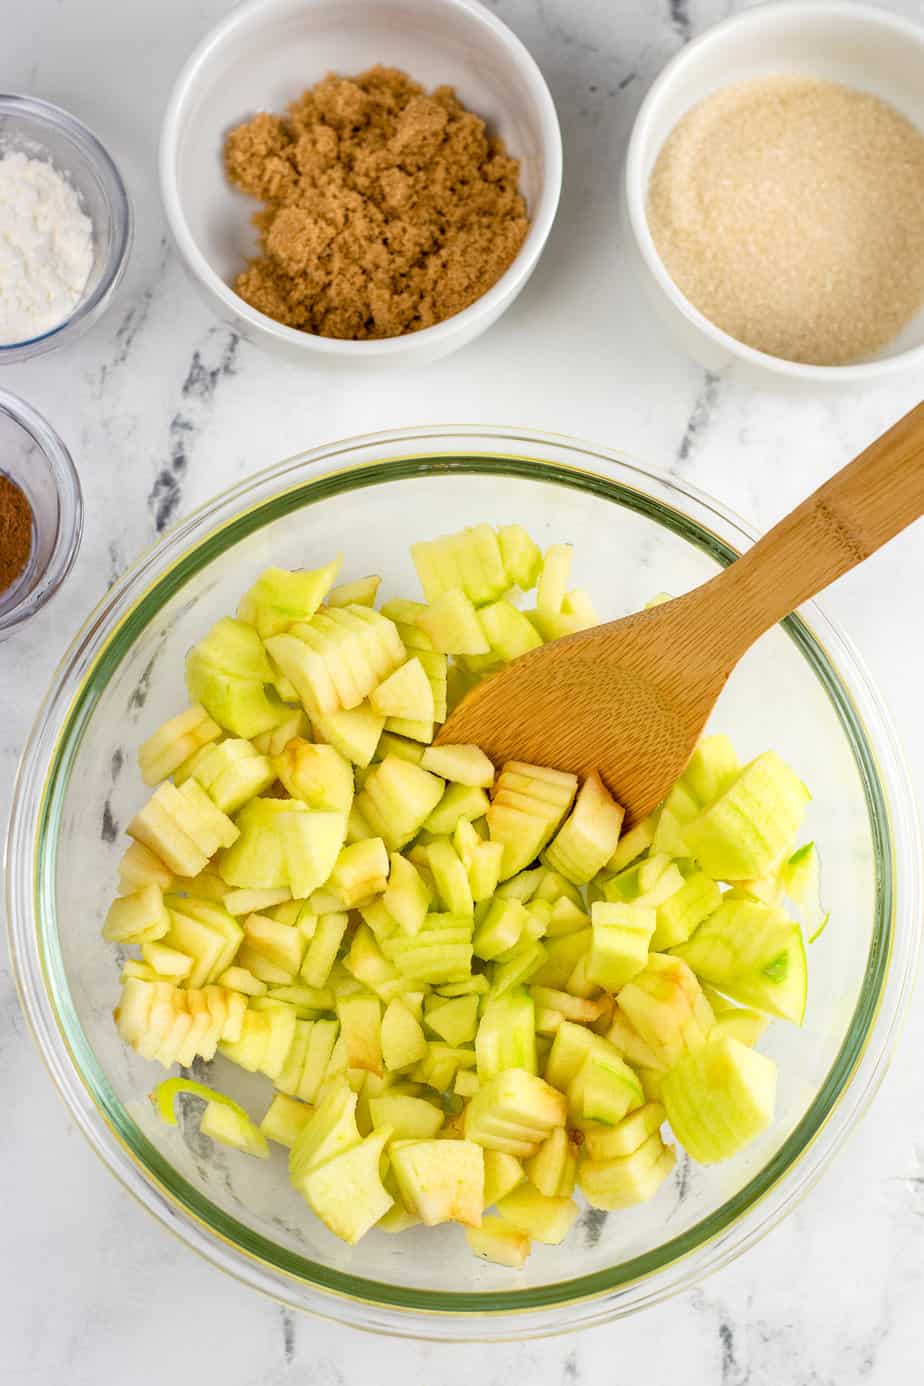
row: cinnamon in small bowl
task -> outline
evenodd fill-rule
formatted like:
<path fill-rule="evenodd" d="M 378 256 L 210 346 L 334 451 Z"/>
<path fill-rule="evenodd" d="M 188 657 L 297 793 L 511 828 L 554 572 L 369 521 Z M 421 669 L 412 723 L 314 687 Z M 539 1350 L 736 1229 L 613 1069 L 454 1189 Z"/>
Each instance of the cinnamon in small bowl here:
<path fill-rule="evenodd" d="M 8 591 L 20 577 L 27 566 L 33 545 L 33 513 L 27 498 L 19 486 L 0 470 L 0 595 Z"/>
<path fill-rule="evenodd" d="M 67 448 L 49 423 L 23 400 L 0 389 L 0 641 L 38 611 L 56 593 L 74 564 L 82 532 L 82 498 L 76 470 Z"/>

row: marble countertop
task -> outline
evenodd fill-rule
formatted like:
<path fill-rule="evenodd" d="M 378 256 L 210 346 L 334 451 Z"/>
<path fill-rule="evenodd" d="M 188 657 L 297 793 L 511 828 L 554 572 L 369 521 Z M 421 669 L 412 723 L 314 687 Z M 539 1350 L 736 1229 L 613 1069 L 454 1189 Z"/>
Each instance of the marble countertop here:
<path fill-rule="evenodd" d="M 763 394 L 703 372 L 671 349 L 626 272 L 616 222 L 621 150 L 639 101 L 661 65 L 689 38 L 737 6 L 720 0 L 493 0 L 493 7 L 529 45 L 550 83 L 564 129 L 565 179 L 561 210 L 544 258 L 517 305 L 477 344 L 434 366 L 371 378 L 319 376 L 268 357 L 231 334 L 196 298 L 167 242 L 155 179 L 156 137 L 169 86 L 191 45 L 228 7 L 226 0 L 171 0 L 113 5 L 106 0 L 29 0 L 4 31 L 4 83 L 70 108 L 104 139 L 126 175 L 137 212 L 136 245 L 125 281 L 108 315 L 75 347 L 5 371 L 2 383 L 45 412 L 75 453 L 88 510 L 82 551 L 65 589 L 38 619 L 0 649 L 0 820 L 5 818 L 15 764 L 37 701 L 65 644 L 99 595 L 161 530 L 225 485 L 306 446 L 368 429 L 443 422 L 518 424 L 584 436 L 670 467 L 765 527 L 917 400 L 921 385 L 912 378 L 844 396 Z M 369 1382 L 569 1385 L 613 1376 L 659 1386 L 682 1380 L 690 1386 L 893 1386 L 917 1378 L 924 1355 L 924 1015 L 914 1005 L 890 1074 L 863 1125 L 807 1201 L 756 1249 L 697 1289 L 633 1319 L 574 1337 L 519 1346 L 442 1346 L 383 1341 L 286 1312 L 215 1271 L 168 1235 L 121 1190 L 71 1126 L 27 1034 L 4 953 L 0 965 L 0 1182 L 3 1191 L 0 1380 L 23 1386 L 149 1386 L 207 1380 L 227 1386 L 365 1386 Z M 924 765 L 920 704 L 924 650 L 909 617 L 924 583 L 924 548 L 919 527 L 831 591 L 826 607 L 855 640 L 891 706 L 920 788 Z M 921 18 L 921 0 L 902 0 L 889 8 Z"/>

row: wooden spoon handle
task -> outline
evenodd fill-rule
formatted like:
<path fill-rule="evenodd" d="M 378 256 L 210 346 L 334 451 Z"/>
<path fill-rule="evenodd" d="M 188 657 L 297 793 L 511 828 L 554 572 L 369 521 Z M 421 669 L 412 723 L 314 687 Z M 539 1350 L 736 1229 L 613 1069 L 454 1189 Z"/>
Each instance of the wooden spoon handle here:
<path fill-rule="evenodd" d="M 920 403 L 789 514 L 715 580 L 735 634 L 732 642 L 741 654 L 769 628 L 836 579 L 851 570 L 924 513 L 924 402 Z"/>

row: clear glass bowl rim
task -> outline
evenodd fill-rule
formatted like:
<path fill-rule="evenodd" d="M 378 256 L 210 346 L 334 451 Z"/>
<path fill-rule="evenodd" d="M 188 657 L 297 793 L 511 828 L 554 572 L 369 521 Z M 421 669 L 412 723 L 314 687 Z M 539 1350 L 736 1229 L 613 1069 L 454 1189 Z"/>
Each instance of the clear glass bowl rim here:
<path fill-rule="evenodd" d="M 48 814 L 67 786 L 67 759 L 76 750 L 97 689 L 117 664 L 126 641 L 192 573 L 242 535 L 301 503 L 400 477 L 462 471 L 520 476 L 588 491 L 648 515 L 726 563 L 758 536 L 720 503 L 673 477 L 627 460 L 622 454 L 564 437 L 508 427 L 452 426 L 387 431 L 317 447 L 262 471 L 217 496 L 166 535 L 129 570 L 94 609 L 62 658 L 26 744 L 15 783 L 5 859 L 9 944 L 21 1003 L 50 1074 L 84 1135 L 123 1185 L 182 1240 L 236 1278 L 295 1308 L 386 1335 L 459 1341 L 523 1339 L 601 1323 L 661 1301 L 729 1262 L 772 1228 L 809 1190 L 864 1111 L 883 1078 L 914 980 L 921 930 L 922 886 L 920 836 L 910 778 L 886 709 L 852 645 L 812 602 L 784 624 L 836 704 L 863 778 L 879 872 L 876 923 L 860 998 L 841 1050 L 806 1115 L 771 1162 L 730 1200 L 680 1237 L 611 1270 L 518 1292 L 448 1294 L 396 1287 L 335 1271 L 286 1251 L 224 1214 L 181 1178 L 141 1135 L 106 1084 L 72 1008 L 57 946 L 53 905 L 55 844 Z"/>
<path fill-rule="evenodd" d="M 72 313 L 62 321 L 38 336 L 20 341 L 0 344 L 0 365 L 29 358 L 55 348 L 78 336 L 95 321 L 109 303 L 125 271 L 133 239 L 133 215 L 131 201 L 119 170 L 106 148 L 89 128 L 63 108 L 38 98 L 18 93 L 2 93 L 0 97 L 0 114 L 22 115 L 35 121 L 58 128 L 79 147 L 89 162 L 95 166 L 104 184 L 114 231 L 112 251 L 93 293 L 79 300 Z"/>

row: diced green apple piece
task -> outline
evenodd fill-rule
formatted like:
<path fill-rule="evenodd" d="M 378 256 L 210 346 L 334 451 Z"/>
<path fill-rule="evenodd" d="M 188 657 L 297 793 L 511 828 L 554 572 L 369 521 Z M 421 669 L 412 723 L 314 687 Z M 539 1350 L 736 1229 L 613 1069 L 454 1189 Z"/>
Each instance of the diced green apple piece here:
<path fill-rule="evenodd" d="M 163 893 L 159 885 L 151 883 L 142 886 L 137 890 L 119 897 L 113 902 L 108 911 L 102 929 L 103 937 L 112 943 L 152 942 L 161 938 L 167 933 L 170 926 L 170 917 L 164 902 Z"/>
<path fill-rule="evenodd" d="M 297 799 L 254 798 L 241 809 L 236 820 L 240 835 L 234 844 L 223 852 L 219 862 L 219 872 L 227 885 L 241 889 L 281 889 L 290 885 L 278 820 L 281 814 L 308 813 L 307 806 Z"/>
<path fill-rule="evenodd" d="M 574 628 L 578 630 L 591 628 L 600 623 L 600 617 L 589 593 L 582 589 L 573 589 L 565 593 L 562 603 L 561 616 L 574 623 Z"/>
<path fill-rule="evenodd" d="M 170 927 L 163 937 L 164 944 L 193 958 L 193 966 L 187 978 L 187 985 L 196 988 L 214 981 L 233 961 L 244 936 L 241 926 L 220 906 L 201 900 L 171 896 L 166 899 L 169 907 Z"/>
<path fill-rule="evenodd" d="M 542 552 L 523 527 L 517 523 L 498 527 L 498 539 L 503 563 L 509 583 L 517 586 L 524 591 L 531 590 L 536 584 L 542 564 Z"/>
<path fill-rule="evenodd" d="M 390 859 L 391 868 L 387 887 L 382 897 L 382 903 L 389 914 L 406 934 L 415 935 L 422 926 L 431 902 L 431 894 L 425 882 L 413 864 L 397 852 L 392 852 Z"/>
<path fill-rule="evenodd" d="M 191 701 L 199 703 L 220 726 L 235 736 L 250 738 L 269 730 L 279 721 L 280 705 L 271 703 L 265 686 L 272 682 L 273 673 L 257 631 L 244 623 L 226 618 L 218 622 L 206 638 L 191 650 L 186 663 L 186 682 Z"/>
<path fill-rule="evenodd" d="M 747 765 L 728 789 L 698 817 L 684 827 L 684 840 L 688 851 L 712 878 L 726 880 L 745 880 L 763 875 L 790 847 L 803 820 L 809 798 L 808 791 L 792 770 L 773 752 L 765 752 Z"/>
<path fill-rule="evenodd" d="M 404 738 L 419 741 L 424 747 L 432 742 L 435 732 L 435 722 L 399 717 L 387 717 L 385 723 L 385 729 Z"/>
<path fill-rule="evenodd" d="M 191 763 L 188 777 L 197 780 L 217 808 L 227 815 L 234 814 L 253 798 L 262 794 L 273 784 L 277 774 L 268 756 L 256 753 L 250 741 L 239 738 L 229 738 L 218 745 L 204 748 L 204 752 Z"/>
<path fill-rule="evenodd" d="M 174 874 L 152 850 L 139 841 L 133 841 L 123 854 L 119 864 L 119 893 L 123 895 L 131 893 L 147 885 L 156 885 L 164 892 L 170 889 L 174 881 Z"/>
<path fill-rule="evenodd" d="M 192 970 L 193 959 L 184 953 L 156 942 L 145 942 L 141 944 L 142 958 L 161 976 L 171 980 L 178 981 L 188 976 Z"/>
<path fill-rule="evenodd" d="M 165 782 L 156 790 L 147 803 L 129 822 L 127 829 L 129 835 L 145 846 L 165 864 L 169 870 L 179 876 L 194 877 L 207 865 L 210 856 L 181 825 L 180 814 L 186 820 L 189 816 L 189 808 L 185 801 L 181 800 L 179 791 L 169 782 Z"/>
<path fill-rule="evenodd" d="M 722 902 L 722 896 L 717 884 L 702 871 L 695 871 L 684 880 L 681 887 L 657 906 L 656 927 L 650 946 L 656 951 L 664 951 L 685 942 L 708 916 L 716 911 Z"/>
<path fill-rule="evenodd" d="M 576 885 L 586 884 L 601 870 L 616 850 L 624 814 L 623 808 L 614 801 L 603 784 L 598 773 L 594 772 L 586 778 L 577 796 L 573 811 L 545 852 L 543 859 L 548 866 Z"/>
<path fill-rule="evenodd" d="M 143 742 L 138 752 L 138 760 L 144 782 L 152 787 L 168 777 L 188 758 L 221 735 L 221 729 L 200 704 L 196 704 L 163 724 Z"/>
<path fill-rule="evenodd" d="M 468 1244 L 473 1254 L 481 1259 L 500 1265 L 516 1269 L 524 1265 L 530 1253 L 531 1241 L 529 1235 L 498 1215 L 485 1216 L 479 1228 L 467 1228 L 465 1233 Z"/>
<path fill-rule="evenodd" d="M 441 1039 L 455 1047 L 474 1041 L 478 1024 L 478 995 L 473 994 L 445 1000 L 432 1006 L 426 1013 L 426 1022 L 429 1029 Z"/>
<path fill-rule="evenodd" d="M 656 923 L 655 911 L 630 904 L 595 901 L 591 908 L 592 940 L 586 967 L 588 980 L 615 993 L 645 968 L 648 958 L 648 951 Z"/>
<path fill-rule="evenodd" d="M 662 1086 L 663 1102 L 669 1123 L 678 1139 L 696 1162 L 707 1164 L 729 1158 L 767 1127 L 773 1119 L 776 1085 L 776 1066 L 771 1059 L 726 1035 L 710 1042 L 684 1057 L 667 1075 Z"/>
<path fill-rule="evenodd" d="M 369 698 L 371 709 L 387 718 L 395 717 L 432 723 L 435 718 L 435 707 L 433 691 L 427 675 L 417 656 L 411 658 L 371 691 Z"/>
<path fill-rule="evenodd" d="M 277 821 L 290 888 L 295 899 L 307 899 L 313 892 L 326 884 L 335 866 L 345 838 L 346 822 L 343 812 L 282 813 Z"/>
<path fill-rule="evenodd" d="M 649 1101 L 626 1116 L 614 1126 L 589 1126 L 585 1128 L 583 1150 L 592 1161 L 602 1162 L 631 1155 L 643 1145 L 653 1133 L 658 1132 L 665 1119 L 665 1111 L 661 1104 Z"/>
<path fill-rule="evenodd" d="M 484 1150 L 485 1179 L 484 1186 L 484 1207 L 490 1207 L 524 1181 L 525 1175 L 523 1164 L 516 1157 L 500 1151 L 492 1150 Z"/>
<path fill-rule="evenodd" d="M 534 1155 L 526 1162 L 525 1171 L 530 1181 L 538 1191 L 548 1197 L 556 1197 L 560 1195 L 562 1184 L 566 1177 L 572 1150 L 568 1135 L 564 1127 L 556 1127 Z"/>
<path fill-rule="evenodd" d="M 360 579 L 333 587 L 328 591 L 324 600 L 327 607 L 346 607 L 352 605 L 374 606 L 381 581 L 381 577 L 377 575 L 370 575 Z"/>
<path fill-rule="evenodd" d="M 374 897 L 383 893 L 386 887 L 390 864 L 387 850 L 381 838 L 377 837 L 343 847 L 328 882 L 328 889 L 341 900 L 346 909 L 357 908 Z"/>
<path fill-rule="evenodd" d="M 443 795 L 444 781 L 405 759 L 390 754 L 372 767 L 356 800 L 356 806 L 370 825 L 392 851 L 397 851 L 414 836 L 436 807 Z"/>
<path fill-rule="evenodd" d="M 262 638 L 278 634 L 297 622 L 308 620 L 316 611 L 328 593 L 340 567 L 342 561 L 338 558 L 320 569 L 311 571 L 300 570 L 290 571 L 278 568 L 267 568 L 241 600 L 238 610 L 239 619 L 253 624 Z"/>
<path fill-rule="evenodd" d="M 302 800 L 312 809 L 317 811 L 347 813 L 352 805 L 354 791 L 354 775 L 351 763 L 331 745 L 311 743 L 299 736 L 289 741 L 282 753 L 273 759 L 274 770 L 290 797 Z"/>
<path fill-rule="evenodd" d="M 467 871 L 448 839 L 438 839 L 426 845 L 427 860 L 440 901 L 444 909 L 453 914 L 461 915 L 472 914 L 474 906 Z"/>
<path fill-rule="evenodd" d="M 453 834 L 461 821 L 471 822 L 484 817 L 489 807 L 489 799 L 483 788 L 450 782 L 437 805 L 431 812 L 424 824 L 425 829 L 432 834 L 449 836 Z"/>
<path fill-rule="evenodd" d="M 681 779 L 702 808 L 709 806 L 728 790 L 740 774 L 741 768 L 737 754 L 727 736 L 723 734 L 714 734 L 701 739 L 694 751 Z"/>
<path fill-rule="evenodd" d="M 421 1025 L 402 999 L 395 998 L 387 1005 L 382 1022 L 381 1039 L 384 1064 L 389 1071 L 398 1071 L 411 1067 L 425 1057 L 427 1052 L 427 1042 Z"/>
<path fill-rule="evenodd" d="M 269 1158 L 269 1150 L 265 1136 L 249 1119 L 225 1104 L 211 1101 L 206 1105 L 200 1124 L 200 1132 L 229 1147 L 260 1158 Z"/>
<path fill-rule="evenodd" d="M 495 774 L 493 763 L 478 746 L 470 744 L 457 744 L 429 747 L 423 754 L 421 766 L 446 780 L 469 786 L 489 788 L 493 785 Z"/>
<path fill-rule="evenodd" d="M 289 1163 L 290 1178 L 297 1188 L 304 1176 L 337 1155 L 360 1144 L 361 1138 L 355 1120 L 357 1096 L 346 1083 L 341 1081 L 331 1087 L 330 1091 L 319 1104 L 303 1128 L 290 1152 Z"/>
<path fill-rule="evenodd" d="M 310 1106 L 280 1092 L 276 1093 L 260 1124 L 259 1130 L 266 1138 L 291 1149 L 312 1114 L 312 1110 Z"/>
<path fill-rule="evenodd" d="M 279 923 L 265 915 L 253 914 L 245 919 L 243 927 L 243 940 L 251 952 L 259 955 L 286 973 L 294 976 L 299 971 L 307 945 L 304 935 L 297 928 Z"/>
<path fill-rule="evenodd" d="M 670 1068 L 686 1053 L 703 1045 L 714 1022 L 713 1014 L 691 969 L 682 959 L 674 956 L 651 953 L 645 968 L 620 990 L 618 1001 L 619 1007 L 664 1067 Z"/>
<path fill-rule="evenodd" d="M 490 654 L 490 646 L 482 628 L 476 609 L 460 586 L 446 591 L 436 598 L 418 618 L 418 625 L 431 639 L 435 649 L 445 654 L 466 655 Z"/>
<path fill-rule="evenodd" d="M 588 927 L 574 932 L 550 938 L 546 936 L 544 943 L 546 956 L 542 964 L 531 978 L 531 986 L 567 990 L 567 984 L 579 962 L 587 956 L 593 934 Z"/>
<path fill-rule="evenodd" d="M 466 1135 L 487 1148 L 505 1149 L 504 1139 L 509 1138 L 527 1148 L 508 1153 L 532 1155 L 556 1126 L 564 1125 L 567 1115 L 567 1099 L 548 1083 L 522 1068 L 503 1070 L 482 1086 L 469 1104 L 466 1115 Z"/>
<path fill-rule="evenodd" d="M 393 1140 L 428 1140 L 435 1137 L 443 1123 L 443 1113 L 436 1105 L 423 1099 L 407 1095 L 394 1095 L 386 1092 L 369 1100 L 369 1110 L 374 1130 L 384 1126 L 390 1128 Z"/>
<path fill-rule="evenodd" d="M 360 767 L 368 766 L 371 762 L 385 726 L 385 719 L 371 710 L 367 703 L 356 708 L 323 715 L 312 713 L 311 720 L 317 739 L 331 745 L 349 761 Z"/>
<path fill-rule="evenodd" d="M 556 615 L 561 612 L 566 591 L 573 551 L 572 544 L 553 544 L 546 551 L 538 580 L 537 593 L 537 611 L 544 616 Z"/>
<path fill-rule="evenodd" d="M 754 901 L 736 899 L 726 901 L 700 926 L 689 940 L 674 950 L 675 955 L 682 957 L 703 981 L 712 984 L 734 1000 L 766 1011 L 797 1024 L 802 1022 L 806 1003 L 807 975 L 805 952 L 800 927 L 781 911 Z"/>
<path fill-rule="evenodd" d="M 619 840 L 612 856 L 606 866 L 611 872 L 618 873 L 624 870 L 652 846 L 656 829 L 657 815 L 651 814 L 628 830 Z"/>
<path fill-rule="evenodd" d="M 542 645 L 543 638 L 526 616 L 504 598 L 481 609 L 478 614 L 482 630 L 490 646 L 491 654 L 501 660 L 508 662 Z"/>
<path fill-rule="evenodd" d="M 475 1039 L 479 1081 L 485 1085 L 498 1074 L 508 1069 L 524 1070 L 532 1075 L 538 1072 L 535 1039 L 535 1005 L 531 996 L 521 987 L 514 987 L 502 996 L 489 1000 L 484 1009 Z"/>
<path fill-rule="evenodd" d="M 665 1146 L 656 1130 L 638 1149 L 624 1156 L 603 1160 L 583 1160 L 578 1166 L 578 1182 L 589 1204 L 593 1207 L 610 1211 L 622 1209 L 651 1199 L 674 1167 L 676 1157 L 673 1148 Z"/>
<path fill-rule="evenodd" d="M 380 1169 L 383 1153 L 392 1133 L 387 1126 L 373 1132 L 354 1148 L 335 1156 L 325 1163 L 310 1170 L 299 1181 L 298 1188 L 314 1211 L 334 1234 L 351 1246 L 359 1241 L 392 1206 L 394 1201 L 382 1184 Z"/>
<path fill-rule="evenodd" d="M 319 917 L 315 932 L 309 943 L 300 968 L 300 975 L 310 987 L 324 987 L 327 982 L 349 922 L 349 916 L 344 912 L 332 912 Z"/>
<path fill-rule="evenodd" d="M 549 1197 L 539 1192 L 532 1184 L 527 1181 L 497 1201 L 497 1213 L 516 1228 L 538 1241 L 548 1245 L 558 1245 L 564 1241 L 579 1214 L 579 1207 L 570 1197 Z"/>
<path fill-rule="evenodd" d="M 493 897 L 499 881 L 503 858 L 503 843 L 481 841 L 472 849 L 467 868 L 470 889 L 474 902 L 487 902 Z"/>
<path fill-rule="evenodd" d="M 347 1051 L 348 1066 L 353 1069 L 362 1069 L 380 1076 L 384 1071 L 381 1034 L 382 1018 L 381 1004 L 378 997 L 360 994 L 339 999 L 337 1007 L 337 1013 Z"/>
<path fill-rule="evenodd" d="M 480 1227 L 484 1203 L 484 1159 L 481 1147 L 467 1139 L 449 1141 L 441 1140 L 412 1141 L 393 1145 L 390 1152 L 392 1166 L 404 1203 L 428 1227 L 452 1220 L 471 1227 Z"/>
<path fill-rule="evenodd" d="M 529 921 L 529 915 L 524 905 L 517 899 L 494 897 L 475 933 L 473 943 L 474 952 L 479 957 L 486 960 L 497 958 L 513 949 L 519 941 Z"/>
<path fill-rule="evenodd" d="M 617 1005 L 605 1036 L 611 1045 L 637 1070 L 663 1070 L 666 1062 L 662 1054 L 655 1052 L 643 1039 L 635 1027 Z"/>
<path fill-rule="evenodd" d="M 294 1095 L 303 1101 L 313 1103 L 317 1101 L 321 1087 L 325 1080 L 328 1068 L 338 1035 L 338 1025 L 337 1021 L 319 1020 L 311 1024 L 308 1046 L 297 1091 Z"/>
<path fill-rule="evenodd" d="M 586 1122 L 598 1122 L 612 1127 L 620 1122 L 628 1112 L 644 1104 L 644 1095 L 638 1077 L 607 1042 L 599 1036 L 594 1036 L 594 1041 L 579 1070 L 568 1086 L 569 1111 L 573 1120 L 581 1126 Z"/>
<path fill-rule="evenodd" d="M 237 889 L 226 892 L 222 897 L 222 907 L 235 918 L 255 913 L 265 913 L 277 906 L 292 900 L 292 895 L 288 886 L 267 889 Z"/>

